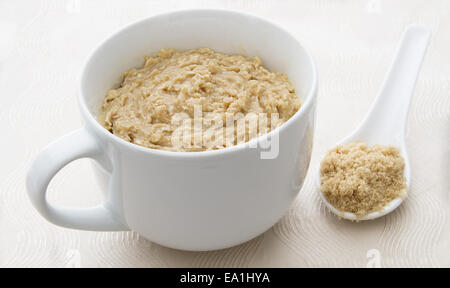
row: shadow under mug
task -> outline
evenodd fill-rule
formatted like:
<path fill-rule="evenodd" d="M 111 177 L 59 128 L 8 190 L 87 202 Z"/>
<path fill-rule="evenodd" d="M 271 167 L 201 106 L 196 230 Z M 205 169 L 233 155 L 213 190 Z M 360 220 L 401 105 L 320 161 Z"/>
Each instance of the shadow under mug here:
<path fill-rule="evenodd" d="M 48 145 L 35 159 L 27 176 L 27 190 L 33 205 L 48 221 L 64 227 L 97 231 L 133 230 L 144 237 L 161 245 L 177 249 L 201 251 L 225 248 L 250 240 L 273 226 L 286 212 L 302 185 L 311 159 L 316 100 L 317 80 L 315 67 L 312 57 L 296 38 L 279 26 L 265 19 L 244 13 L 222 10 L 187 10 L 158 15 L 139 21 L 124 28 L 107 39 L 90 56 L 82 72 L 79 90 L 79 105 L 85 126 Z M 278 133 L 278 155 L 270 159 L 261 159 L 263 137 L 235 146 L 219 150 L 202 152 L 171 152 L 145 148 L 129 143 L 110 133 L 96 121 L 96 115 L 103 98 L 122 73 L 130 68 L 143 65 L 143 55 L 151 55 L 163 48 L 173 48 L 182 50 L 207 47 L 219 52 L 259 57 L 269 70 L 284 73 L 288 75 L 302 101 L 302 107 L 294 116 L 281 126 L 269 133 L 271 137 Z M 76 209 L 57 206 L 47 201 L 46 194 L 48 183 L 60 169 L 72 161 L 81 158 L 92 158 L 97 164 L 94 168 L 107 189 L 104 203 L 97 207 Z"/>

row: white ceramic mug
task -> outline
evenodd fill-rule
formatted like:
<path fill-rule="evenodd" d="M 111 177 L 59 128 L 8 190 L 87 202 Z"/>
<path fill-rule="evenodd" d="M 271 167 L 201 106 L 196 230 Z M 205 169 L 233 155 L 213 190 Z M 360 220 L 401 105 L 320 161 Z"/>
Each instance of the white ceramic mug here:
<path fill-rule="evenodd" d="M 262 18 L 238 12 L 219 10 L 188 10 L 163 14 L 142 20 L 128 26 L 116 33 L 101 44 L 88 59 L 81 76 L 79 91 L 79 104 L 85 126 L 48 145 L 38 156 L 30 168 L 27 179 L 27 188 L 31 201 L 42 216 L 54 224 L 70 228 L 101 231 L 133 230 L 152 241 L 168 247 L 187 250 L 211 250 L 229 247 L 246 241 L 264 232 L 277 222 L 287 210 L 303 184 L 311 155 L 315 114 L 317 81 L 315 66 L 310 55 L 294 36 L 275 24 Z M 272 71 L 278 71 L 288 75 L 302 101 L 302 107 L 292 118 L 269 134 L 279 133 L 279 153 L 272 159 L 262 159 L 263 148 L 259 145 L 263 137 L 232 147 L 219 150 L 202 152 L 171 152 L 145 148 L 129 143 L 110 133 L 96 121 L 96 115 L 103 98 L 124 71 L 143 64 L 143 55 L 153 55 L 162 48 L 190 49 L 208 47 L 218 52 L 242 54 L 261 58 L 265 67 Z M 75 209 L 55 206 L 46 200 L 46 192 L 49 182 L 62 167 L 79 158 L 92 158 L 96 163 L 95 168 L 100 180 L 105 182 L 107 189 L 105 202 L 98 207 Z"/>

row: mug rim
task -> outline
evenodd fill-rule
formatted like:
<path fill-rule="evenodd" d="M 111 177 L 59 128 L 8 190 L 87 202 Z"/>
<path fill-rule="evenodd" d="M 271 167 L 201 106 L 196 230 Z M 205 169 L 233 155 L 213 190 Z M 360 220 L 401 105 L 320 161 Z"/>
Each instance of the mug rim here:
<path fill-rule="evenodd" d="M 124 146 L 129 149 L 139 151 L 157 156 L 169 156 L 181 159 L 188 159 L 221 156 L 249 149 L 249 147 L 256 147 L 265 137 L 272 137 L 274 133 L 279 133 L 291 125 L 306 112 L 313 103 L 313 101 L 317 96 L 317 71 L 315 62 L 310 51 L 299 38 L 295 36 L 285 28 L 271 20 L 251 13 L 227 9 L 196 8 L 198 9 L 187 9 L 177 10 L 159 13 L 136 20 L 120 28 L 104 39 L 90 52 L 83 65 L 79 78 L 78 103 L 81 111 L 87 122 L 104 136 L 112 141 Z M 180 151 L 170 151 L 145 147 L 126 141 L 119 137 L 108 131 L 100 124 L 89 110 L 83 96 L 83 84 L 86 69 L 95 55 L 103 45 L 125 31 L 139 25 L 148 20 L 156 18 L 172 17 L 178 14 L 197 14 L 195 13 L 206 14 L 233 14 L 242 17 L 254 19 L 268 24 L 278 29 L 296 41 L 299 46 L 303 48 L 311 66 L 312 74 L 311 87 L 306 95 L 305 100 L 298 111 L 284 123 L 270 132 L 243 143 L 215 150 L 190 152 Z"/>

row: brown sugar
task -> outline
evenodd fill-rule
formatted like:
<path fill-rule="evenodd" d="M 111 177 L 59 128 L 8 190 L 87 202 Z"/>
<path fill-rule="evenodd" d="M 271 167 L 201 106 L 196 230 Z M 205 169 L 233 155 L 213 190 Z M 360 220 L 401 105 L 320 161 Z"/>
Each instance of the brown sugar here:
<path fill-rule="evenodd" d="M 407 190 L 406 179 L 404 176 L 404 170 L 405 164 L 398 148 L 391 146 L 376 145 L 372 146 L 359 142 L 345 144 L 334 148 L 326 154 L 321 163 L 321 185 L 320 190 L 330 204 L 340 211 L 353 213 L 359 218 L 373 212 L 382 210 L 385 206 L 393 200 L 399 197 L 406 197 Z"/>

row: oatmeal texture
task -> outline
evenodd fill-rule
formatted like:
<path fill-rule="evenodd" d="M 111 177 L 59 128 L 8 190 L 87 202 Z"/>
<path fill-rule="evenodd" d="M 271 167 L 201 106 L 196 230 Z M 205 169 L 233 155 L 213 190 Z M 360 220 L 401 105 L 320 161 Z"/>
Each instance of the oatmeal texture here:
<path fill-rule="evenodd" d="M 144 67 L 137 69 L 131 69 L 123 74 L 120 87 L 108 91 L 100 109 L 99 122 L 112 133 L 126 141 L 150 148 L 174 151 L 201 151 L 219 149 L 236 145 L 240 139 L 226 140 L 225 128 L 228 115 L 239 115 L 248 121 L 260 113 L 267 113 L 268 123 L 267 130 L 261 129 L 255 134 L 249 132 L 249 125 L 239 126 L 233 131 L 234 135 L 244 133 L 245 137 L 240 140 L 246 141 L 265 133 L 285 122 L 297 112 L 301 104 L 287 76 L 279 73 L 268 72 L 258 58 L 250 58 L 239 55 L 228 55 L 214 52 L 206 48 L 179 52 L 170 48 L 160 50 L 156 57 L 145 57 Z M 201 131 L 193 131 L 201 136 L 194 135 L 187 145 L 173 145 L 172 134 L 178 129 L 191 130 L 191 125 L 181 124 L 180 119 L 194 119 L 194 113 L 201 116 Z M 277 112 L 279 117 L 273 117 Z"/>
<path fill-rule="evenodd" d="M 406 197 L 407 188 L 404 173 L 405 162 L 398 148 L 391 146 L 376 145 L 370 146 L 364 143 L 350 143 L 333 148 L 329 151 L 321 162 L 321 191 L 331 205 L 343 212 L 352 212 L 359 218 L 375 211 L 381 211 L 383 207 L 394 199 L 400 197 Z"/>

